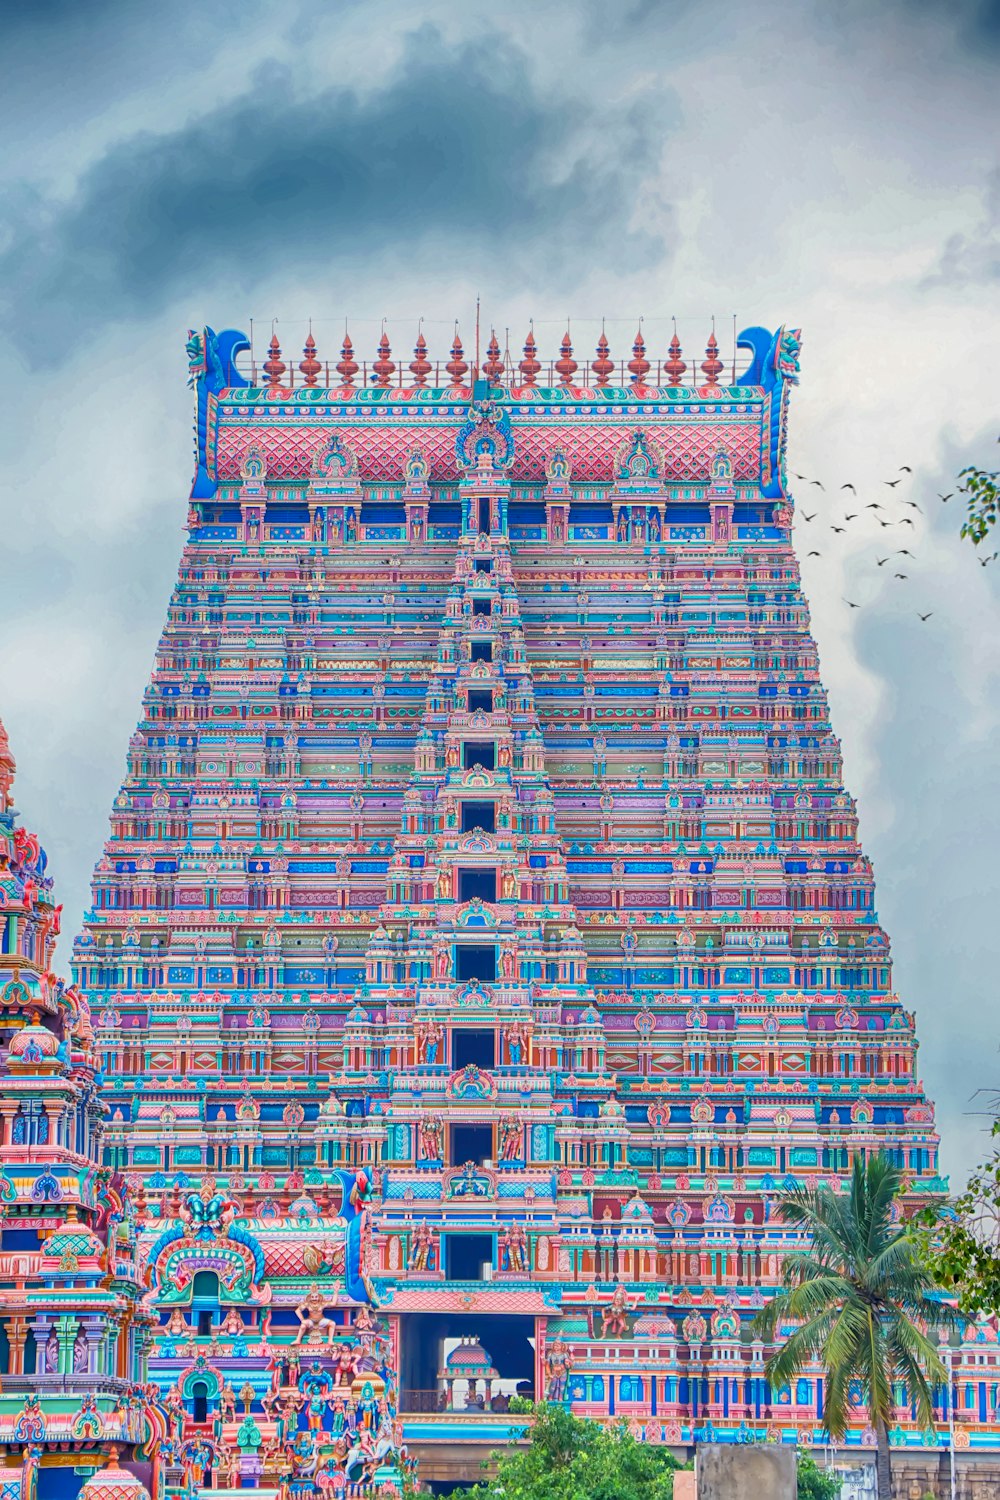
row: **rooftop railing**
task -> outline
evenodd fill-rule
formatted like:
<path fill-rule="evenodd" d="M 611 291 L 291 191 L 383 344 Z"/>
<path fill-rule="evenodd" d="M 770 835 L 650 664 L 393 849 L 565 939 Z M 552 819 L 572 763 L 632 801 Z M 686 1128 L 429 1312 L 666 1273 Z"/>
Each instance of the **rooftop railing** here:
<path fill-rule="evenodd" d="M 614 370 L 600 377 L 583 365 L 568 382 L 562 379 L 554 361 L 540 362 L 540 368 L 529 385 L 516 365 L 507 366 L 489 381 L 494 388 L 521 390 L 565 388 L 569 390 L 622 389 L 637 385 L 636 378 L 628 369 L 628 360 L 615 361 Z M 470 389 L 473 378 L 471 369 L 456 380 L 441 361 L 435 361 L 423 380 L 419 380 L 405 367 L 395 370 L 387 384 L 390 389 Z M 344 377 L 330 361 L 322 361 L 315 381 L 309 382 L 293 365 L 279 377 L 276 389 L 298 389 L 307 385 L 324 390 L 344 388 Z M 700 371 L 688 372 L 685 380 L 673 383 L 665 360 L 654 360 L 645 374 L 640 388 L 702 389 L 711 384 Z M 235 362 L 240 373 L 252 387 L 265 388 L 272 382 L 258 359 L 251 360 L 245 355 Z M 384 385 L 373 368 L 374 362 L 361 361 L 351 383 L 355 389 L 369 389 Z M 722 387 L 727 388 L 734 384 L 732 366 L 718 377 Z"/>

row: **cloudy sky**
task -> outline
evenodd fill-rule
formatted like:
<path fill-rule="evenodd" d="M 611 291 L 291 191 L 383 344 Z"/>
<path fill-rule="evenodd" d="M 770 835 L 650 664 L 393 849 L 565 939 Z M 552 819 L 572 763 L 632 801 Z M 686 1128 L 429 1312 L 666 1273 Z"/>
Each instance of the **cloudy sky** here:
<path fill-rule="evenodd" d="M 521 341 L 531 318 L 547 353 L 571 320 L 578 351 L 589 351 L 602 316 L 618 354 L 643 316 L 649 345 L 662 353 L 675 315 L 689 360 L 716 320 L 804 328 L 804 376 L 792 410 L 791 469 L 826 486 L 798 482 L 797 536 L 827 683 L 894 952 L 898 990 L 918 1016 L 923 1080 L 938 1103 L 947 1166 L 960 1173 L 984 1147 L 976 1090 L 997 1087 L 1000 1014 L 995 994 L 1000 700 L 996 565 L 984 567 L 959 533 L 959 498 L 942 504 L 964 462 L 997 464 L 1000 279 L 1000 6 L 996 0 L 864 0 L 695 6 L 664 0 L 509 0 L 503 5 L 341 0 L 136 4 L 129 0 L 9 0 L 0 10 L 4 72 L 0 295 L 4 307 L 3 544 L 0 565 L 0 707 L 19 763 L 19 806 L 48 844 L 71 934 L 77 927 L 177 565 L 191 464 L 191 414 L 183 347 L 188 326 L 271 328 L 296 357 L 311 316 L 321 354 L 332 356 L 345 321 L 369 358 L 384 316 L 399 357 L 423 325 L 435 355 L 482 295 L 485 318 Z M 866 504 L 887 498 L 917 524 L 882 530 Z M 858 487 L 858 518 L 836 535 L 847 481 Z M 915 472 L 893 491 L 882 486 L 906 464 Z M 875 563 L 903 546 L 915 557 Z"/>

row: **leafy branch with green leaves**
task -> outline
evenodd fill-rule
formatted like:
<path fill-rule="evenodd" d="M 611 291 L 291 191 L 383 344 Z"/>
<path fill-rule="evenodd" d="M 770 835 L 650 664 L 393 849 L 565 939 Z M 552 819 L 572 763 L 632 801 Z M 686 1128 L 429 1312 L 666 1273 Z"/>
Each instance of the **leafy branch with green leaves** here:
<path fill-rule="evenodd" d="M 492 1455 L 494 1474 L 469 1489 L 454 1492 L 450 1500 L 672 1500 L 674 1470 L 684 1466 L 664 1447 L 639 1442 L 623 1422 L 609 1427 L 574 1415 L 561 1406 L 543 1403 L 532 1407 L 533 1419 L 526 1447 L 514 1428 L 509 1448 Z"/>
<path fill-rule="evenodd" d="M 967 466 L 960 471 L 958 492 L 967 498 L 967 515 L 961 531 L 961 537 L 970 539 L 976 546 L 987 537 L 995 524 L 1000 510 L 1000 471 L 988 471 L 972 466 Z"/>
<path fill-rule="evenodd" d="M 918 1217 L 923 1232 L 923 1252 L 939 1284 L 955 1297 L 959 1308 L 970 1319 L 1000 1313 L 1000 1148 L 994 1146 L 988 1158 L 972 1174 L 964 1191 L 942 1208 L 930 1205 Z M 994 1139 L 1000 1138 L 1000 1122 L 994 1121 L 991 1133 Z"/>

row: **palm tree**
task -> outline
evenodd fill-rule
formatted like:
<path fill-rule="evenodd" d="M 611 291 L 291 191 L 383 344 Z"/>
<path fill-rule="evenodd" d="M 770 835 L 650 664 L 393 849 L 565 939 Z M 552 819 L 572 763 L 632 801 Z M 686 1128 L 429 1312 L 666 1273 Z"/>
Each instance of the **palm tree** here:
<path fill-rule="evenodd" d="M 892 1210 L 903 1187 L 903 1174 L 884 1154 L 875 1154 L 866 1162 L 855 1158 L 849 1195 L 836 1196 L 828 1189 L 794 1191 L 781 1201 L 780 1213 L 785 1222 L 800 1227 L 811 1240 L 809 1247 L 787 1255 L 783 1265 L 783 1288 L 757 1317 L 754 1328 L 771 1341 L 786 1322 L 797 1325 L 770 1357 L 765 1372 L 773 1389 L 783 1385 L 817 1361 L 825 1372 L 824 1423 L 833 1440 L 843 1438 L 852 1405 L 851 1386 L 859 1387 L 877 1437 L 877 1481 L 880 1500 L 890 1500 L 889 1428 L 895 1417 L 894 1381 L 903 1381 L 923 1427 L 934 1424 L 931 1382 L 945 1380 L 946 1369 L 928 1329 L 962 1330 L 965 1320 L 952 1307 L 935 1299 L 933 1279 L 920 1257 L 909 1225 L 898 1222 Z"/>

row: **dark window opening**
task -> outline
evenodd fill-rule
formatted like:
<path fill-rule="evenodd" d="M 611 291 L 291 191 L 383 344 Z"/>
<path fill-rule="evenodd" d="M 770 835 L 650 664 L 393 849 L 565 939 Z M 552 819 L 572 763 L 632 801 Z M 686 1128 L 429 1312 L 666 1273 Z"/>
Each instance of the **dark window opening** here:
<path fill-rule="evenodd" d="M 492 902 L 496 901 L 496 869 L 459 869 L 459 901 L 466 902 L 477 898 L 481 901 Z"/>
<path fill-rule="evenodd" d="M 469 690 L 468 697 L 468 708 L 470 712 L 481 710 L 492 712 L 493 708 L 493 695 L 492 690 Z"/>
<path fill-rule="evenodd" d="M 192 1387 L 193 1409 L 193 1421 L 197 1424 L 206 1422 L 208 1417 L 208 1386 L 202 1382 L 198 1382 Z"/>
<path fill-rule="evenodd" d="M 488 498 L 480 498 L 478 503 L 479 521 L 479 532 L 488 534 L 491 529 L 490 502 Z"/>
<path fill-rule="evenodd" d="M 198 1311 L 197 1320 L 197 1332 L 199 1336 L 211 1336 L 213 1323 L 212 1312 L 210 1309 L 202 1309 Z"/>
<path fill-rule="evenodd" d="M 496 950 L 494 946 L 459 946 L 456 951 L 457 963 L 457 978 L 461 983 L 477 979 L 483 982 L 494 982 L 496 978 Z"/>
<path fill-rule="evenodd" d="M 450 1127 L 450 1161 L 453 1166 L 462 1166 L 469 1162 L 480 1165 L 492 1159 L 493 1149 L 493 1127 L 487 1124 L 463 1124 Z"/>
<path fill-rule="evenodd" d="M 2 1235 L 2 1247 L 4 1251 L 37 1251 L 40 1246 L 40 1237 L 38 1231 L 30 1228 L 10 1229 L 4 1228 Z"/>
<path fill-rule="evenodd" d="M 491 613 L 491 601 L 486 598 L 477 598 L 473 598 L 473 608 L 472 612 L 474 616 L 489 616 Z"/>
<path fill-rule="evenodd" d="M 491 742 L 469 742 L 463 744 L 463 763 L 465 769 L 471 769 L 477 764 L 488 770 L 493 770 L 495 766 L 495 744 Z"/>
<path fill-rule="evenodd" d="M 495 832 L 495 804 L 491 802 L 462 802 L 461 832 L 470 832 L 477 828 L 490 833 Z"/>
<path fill-rule="evenodd" d="M 474 571 L 478 573 L 484 573 L 489 574 L 492 570 L 492 559 L 478 558 L 474 560 Z"/>
<path fill-rule="evenodd" d="M 493 658 L 493 643 L 490 641 L 480 641 L 476 640 L 471 642 L 470 659 L 473 662 L 481 661 L 484 662 L 492 662 Z"/>
<path fill-rule="evenodd" d="M 491 1030 L 457 1030 L 453 1033 L 452 1044 L 452 1065 L 455 1070 L 463 1068 L 470 1064 L 487 1071 L 491 1070 L 495 1064 L 495 1033 Z"/>
<path fill-rule="evenodd" d="M 487 1235 L 449 1234 L 445 1237 L 446 1245 L 446 1275 L 449 1280 L 462 1281 L 482 1281 L 486 1279 L 487 1269 L 493 1266 L 493 1238 Z"/>

